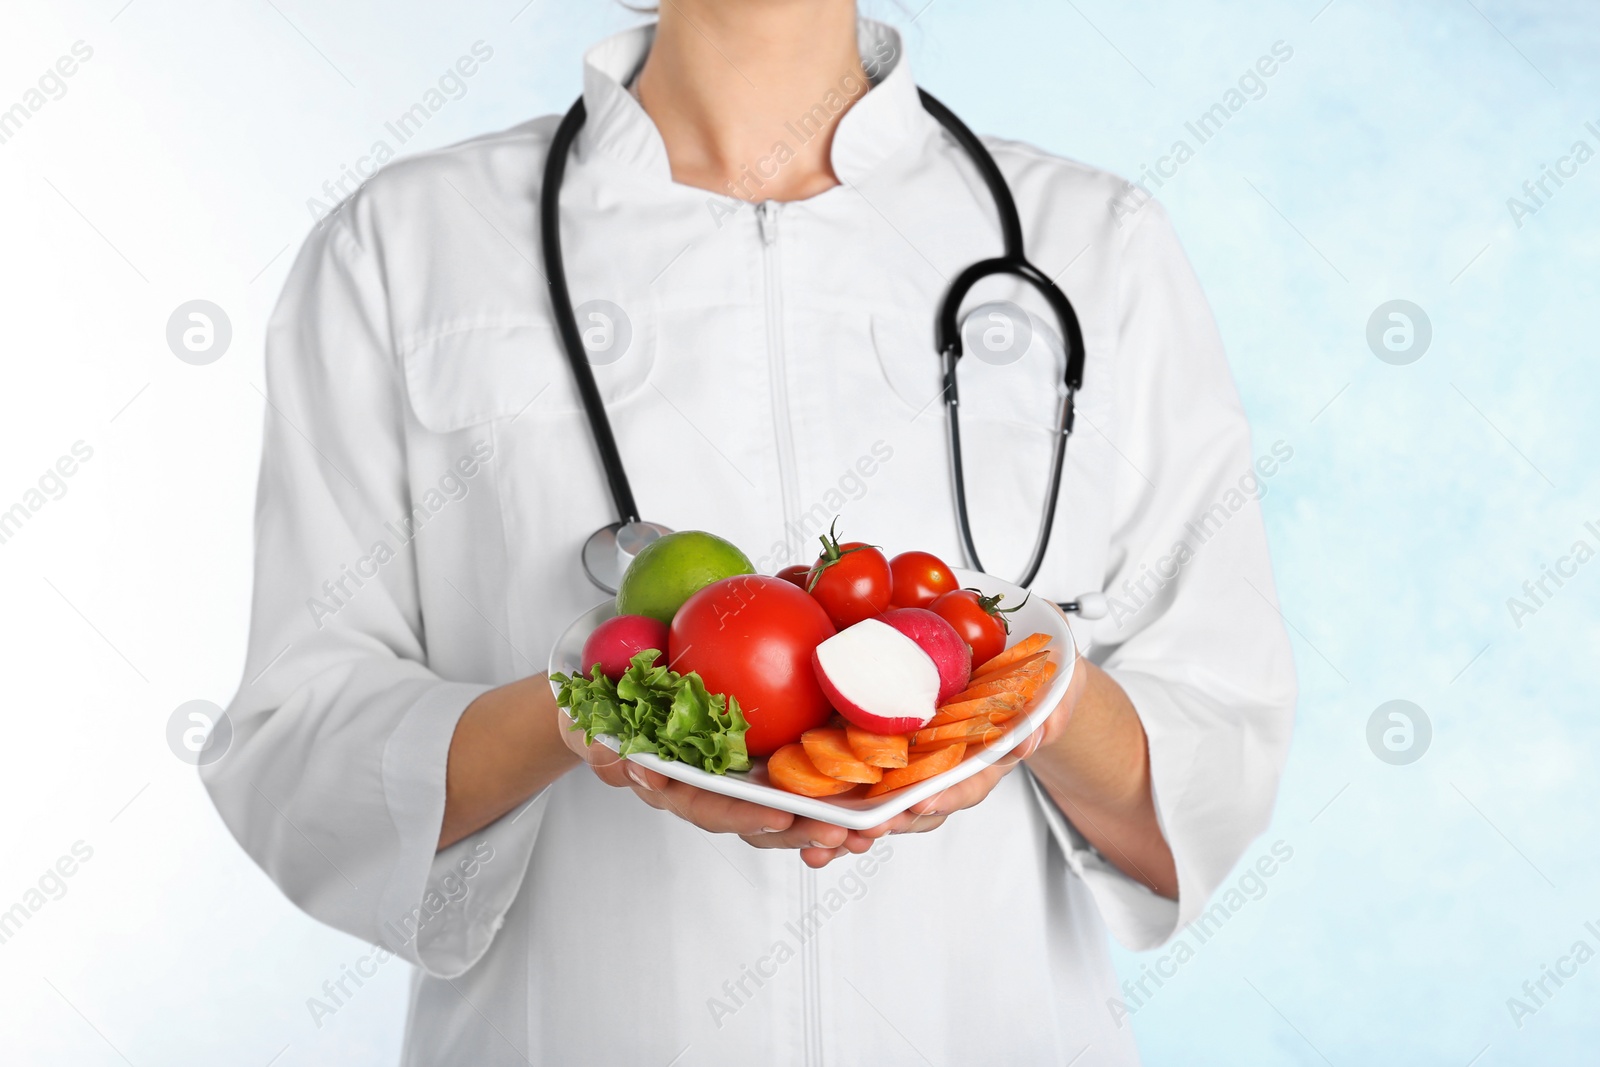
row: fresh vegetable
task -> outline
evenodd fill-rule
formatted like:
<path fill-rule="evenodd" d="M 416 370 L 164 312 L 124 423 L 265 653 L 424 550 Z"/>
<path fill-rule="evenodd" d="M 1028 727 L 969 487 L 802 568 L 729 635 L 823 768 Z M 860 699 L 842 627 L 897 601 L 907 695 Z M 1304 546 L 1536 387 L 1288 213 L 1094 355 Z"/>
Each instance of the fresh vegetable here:
<path fill-rule="evenodd" d="M 875 545 L 839 541 L 836 524 L 821 538 L 822 552 L 811 566 L 789 566 L 770 578 L 754 574 L 747 556 L 723 539 L 697 531 L 662 536 L 638 554 L 621 580 L 617 617 L 600 624 L 586 640 L 580 658 L 587 673 L 552 676 L 560 705 L 591 742 L 598 734 L 616 738 L 623 756 L 646 752 L 716 773 L 747 770 L 762 756 L 771 785 L 811 797 L 835 796 L 865 786 L 873 797 L 929 779 L 990 746 L 1014 743 L 1012 726 L 1054 675 L 1047 634 L 1033 634 L 1007 649 L 1009 612 L 1001 596 L 958 587 L 952 568 L 928 552 L 905 552 L 889 560 Z"/>
<path fill-rule="evenodd" d="M 713 583 L 690 597 L 677 612 L 669 630 L 669 663 L 682 671 L 699 673 L 708 689 L 736 698 L 750 727 L 745 739 L 751 756 L 765 756 L 798 739 L 807 730 L 824 724 L 831 709 L 811 667 L 814 650 L 835 631 L 818 602 L 792 584 L 775 577 L 742 575 Z"/>
<path fill-rule="evenodd" d="M 1023 659 L 1036 654 L 1046 649 L 1050 640 L 1049 635 L 1035 632 L 986 662 L 979 668 L 975 669 L 972 676 L 974 680 L 986 675 L 1008 668 Z"/>
<path fill-rule="evenodd" d="M 925 724 L 943 701 L 968 683 L 970 651 L 950 625 L 926 609 L 894 609 L 874 619 L 863 620 L 820 645 L 814 658 L 815 673 L 830 702 L 848 721 L 878 734 L 901 734 Z"/>
<path fill-rule="evenodd" d="M 952 703 L 976 700 L 1005 693 L 1015 693 L 1025 701 L 1030 700 L 1034 694 L 1048 682 L 1056 670 L 1056 665 L 1046 658 L 1032 661 L 973 684 L 954 697 Z"/>
<path fill-rule="evenodd" d="M 616 601 L 618 614 L 644 615 L 669 624 L 678 610 L 693 594 L 714 582 L 733 576 L 753 574 L 754 569 L 748 558 L 731 542 L 704 531 L 682 531 L 665 535 L 646 545 L 631 562 L 620 583 Z"/>
<path fill-rule="evenodd" d="M 606 620 L 596 627 L 584 643 L 581 654 L 581 662 L 586 670 L 598 665 L 605 676 L 614 682 L 621 678 L 631 664 L 635 656 L 647 649 L 659 651 L 665 649 L 668 643 L 668 627 L 661 622 L 648 616 L 633 615 L 620 615 Z"/>
<path fill-rule="evenodd" d="M 870 766 L 890 769 L 904 767 L 908 761 L 908 738 L 905 734 L 887 735 L 871 732 L 849 723 L 845 728 L 847 742 L 854 756 Z"/>
<path fill-rule="evenodd" d="M 854 783 L 875 783 L 882 778 L 882 770 L 859 759 L 852 750 L 844 729 L 830 728 L 815 728 L 802 735 L 801 742 L 806 754 L 818 770 L 832 778 Z"/>
<path fill-rule="evenodd" d="M 809 584 L 810 565 L 798 564 L 785 567 L 778 571 L 776 577 L 789 582 L 805 590 Z"/>
<path fill-rule="evenodd" d="M 914 759 L 958 745 L 962 746 L 966 754 L 975 754 L 999 742 L 1007 733 L 1003 727 L 990 726 L 980 730 L 974 730 L 972 736 L 958 740 L 939 740 L 916 744 L 912 744 L 909 748 L 910 758 Z"/>
<path fill-rule="evenodd" d="M 604 674 L 598 662 L 588 676 L 553 674 L 550 679 L 559 685 L 557 704 L 571 712 L 572 729 L 584 729 L 586 743 L 592 743 L 597 734 L 613 735 L 621 742 L 619 752 L 624 757 L 643 752 L 684 763 L 715 774 L 747 770 L 751 766 L 746 741 L 748 725 L 736 699 L 709 693 L 701 677 L 693 673 L 679 674 L 662 665 L 653 665 L 660 654 L 655 648 L 640 651 L 615 683 Z"/>
<path fill-rule="evenodd" d="M 768 776 L 773 785 L 786 791 L 809 797 L 820 797 L 838 794 L 854 788 L 856 783 L 835 779 L 824 774 L 816 768 L 801 743 L 791 743 L 781 747 L 771 754 L 767 761 Z"/>
<path fill-rule="evenodd" d="M 959 743 L 942 747 L 932 752 L 912 758 L 905 767 L 886 771 L 880 781 L 868 789 L 865 795 L 870 798 L 922 781 L 955 767 L 963 758 L 967 745 Z"/>
<path fill-rule="evenodd" d="M 985 716 L 979 716 L 936 727 L 927 727 L 917 731 L 910 737 L 910 752 L 929 750 L 958 742 L 963 743 L 982 739 L 991 731 L 1000 729 L 991 724 Z"/>
<path fill-rule="evenodd" d="M 842 630 L 861 621 L 881 614 L 891 606 L 892 576 L 888 560 L 878 548 L 862 542 L 839 543 L 831 525 L 829 533 L 820 537 L 824 550 L 810 569 L 807 589 L 822 606 L 835 627 Z"/>
<path fill-rule="evenodd" d="M 933 661 L 939 673 L 940 684 L 936 702 L 942 704 L 968 684 L 971 671 L 971 650 L 951 625 L 933 612 L 919 608 L 903 608 L 889 611 L 878 617 L 880 621 L 900 631 L 917 644 Z"/>
<path fill-rule="evenodd" d="M 1010 720 L 1023 709 L 1026 701 L 1016 692 L 1003 692 L 992 696 L 948 704 L 941 707 L 925 726 L 935 727 L 972 718 L 980 717 L 994 725 Z"/>
<path fill-rule="evenodd" d="M 972 650 L 972 668 L 977 669 L 1004 650 L 1009 630 L 1007 614 L 1020 608 L 1021 604 L 1013 608 L 999 608 L 1004 594 L 986 596 L 974 589 L 959 589 L 942 595 L 932 603 L 930 610 L 951 624 Z"/>
<path fill-rule="evenodd" d="M 959 588 L 959 583 L 950 567 L 931 553 L 919 551 L 908 551 L 897 555 L 890 560 L 892 583 L 891 603 L 896 607 L 926 608 L 941 595 Z"/>
<path fill-rule="evenodd" d="M 1013 662 L 1007 666 L 992 671 L 986 670 L 980 673 L 975 673 L 969 682 L 968 689 L 983 683 L 994 681 L 1009 675 L 1026 669 L 1039 667 L 1044 660 L 1048 659 L 1048 652 L 1038 652 Z"/>
<path fill-rule="evenodd" d="M 880 619 L 868 619 L 854 625 L 818 645 L 812 658 L 815 675 L 830 704 L 850 722 L 874 732 L 884 734 L 904 733 L 922 726 L 935 714 L 942 682 L 937 665 L 910 637 Z"/>
<path fill-rule="evenodd" d="M 1048 661 L 1049 636 L 1035 635 L 1017 644 L 1023 651 L 1001 664 L 941 706 L 926 724 L 901 733 L 886 734 L 869 731 L 851 723 L 842 728 L 850 758 L 842 758 L 837 741 L 838 727 L 809 732 L 802 743 L 811 754 L 810 769 L 851 785 L 862 777 L 858 763 L 883 770 L 883 776 L 864 794 L 870 798 L 920 781 L 953 767 L 963 759 L 1005 741 L 1012 724 L 1056 672 L 1056 665 Z M 814 780 L 802 783 L 806 789 L 820 788 Z"/>

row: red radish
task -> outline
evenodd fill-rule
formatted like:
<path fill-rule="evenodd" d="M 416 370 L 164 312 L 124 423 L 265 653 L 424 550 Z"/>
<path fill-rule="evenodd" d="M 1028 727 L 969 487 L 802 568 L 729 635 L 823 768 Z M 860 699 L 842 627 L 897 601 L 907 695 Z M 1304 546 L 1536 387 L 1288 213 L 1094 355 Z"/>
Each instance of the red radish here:
<path fill-rule="evenodd" d="M 814 673 L 830 703 L 851 723 L 878 734 L 898 734 L 917 729 L 929 722 L 943 698 L 964 689 L 970 672 L 970 650 L 949 625 L 925 609 L 898 609 L 853 625 L 819 644 L 813 654 Z"/>
<path fill-rule="evenodd" d="M 939 672 L 940 682 L 937 704 L 941 706 L 967 686 L 971 672 L 971 649 L 951 624 L 931 610 L 913 607 L 895 609 L 878 616 L 879 620 L 895 628 L 915 642 L 934 662 Z"/>
<path fill-rule="evenodd" d="M 617 681 L 630 666 L 633 656 L 646 649 L 653 649 L 663 653 L 668 649 L 669 628 L 657 619 L 640 615 L 620 615 L 606 620 L 596 627 L 584 643 L 580 660 L 585 674 L 598 663 L 603 674 L 612 681 Z"/>

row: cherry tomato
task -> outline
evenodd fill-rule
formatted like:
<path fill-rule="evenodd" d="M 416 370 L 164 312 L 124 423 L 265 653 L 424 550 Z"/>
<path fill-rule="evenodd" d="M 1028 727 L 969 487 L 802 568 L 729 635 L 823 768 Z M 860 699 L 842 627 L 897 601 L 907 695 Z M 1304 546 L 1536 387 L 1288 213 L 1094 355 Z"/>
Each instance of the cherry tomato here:
<path fill-rule="evenodd" d="M 856 623 L 883 613 L 891 606 L 892 576 L 888 560 L 879 548 L 860 542 L 839 543 L 832 527 L 822 539 L 823 551 L 810 570 L 808 591 L 819 602 L 834 625 L 841 630 Z"/>
<path fill-rule="evenodd" d="M 742 575 L 717 581 L 691 596 L 673 617 L 668 640 L 669 665 L 680 673 L 698 672 L 708 691 L 735 697 L 750 727 L 744 738 L 751 756 L 765 756 L 827 721 L 833 711 L 815 676 L 811 661 L 816 646 L 836 632 L 819 603 L 794 585 L 777 577 Z"/>
<path fill-rule="evenodd" d="M 776 577 L 789 582 L 804 590 L 809 583 L 810 566 L 805 564 L 798 564 L 785 567 L 778 571 Z"/>
<path fill-rule="evenodd" d="M 890 559 L 892 579 L 892 604 L 896 607 L 913 607 L 926 608 L 941 595 L 959 588 L 959 583 L 948 565 L 931 553 L 909 550 Z"/>
<path fill-rule="evenodd" d="M 1005 615 L 1022 607 L 999 608 L 1003 593 L 988 597 L 973 589 L 960 589 L 940 595 L 930 606 L 930 610 L 951 624 L 972 650 L 972 666 L 974 670 L 1004 650 L 1009 632 L 1009 623 Z"/>

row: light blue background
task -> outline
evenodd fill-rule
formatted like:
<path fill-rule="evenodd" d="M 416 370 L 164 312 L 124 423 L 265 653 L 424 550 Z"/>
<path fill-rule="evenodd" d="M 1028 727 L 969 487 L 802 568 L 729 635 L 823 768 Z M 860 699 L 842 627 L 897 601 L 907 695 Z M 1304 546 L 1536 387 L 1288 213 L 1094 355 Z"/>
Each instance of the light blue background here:
<path fill-rule="evenodd" d="M 1598 562 L 1591 562 L 1518 628 L 1505 603 L 1581 538 L 1600 549 L 1596 445 L 1600 160 L 1591 161 L 1519 228 L 1505 203 L 1580 138 L 1600 150 L 1600 8 L 1578 0 L 1172 2 L 915 0 L 866 8 L 904 28 L 918 79 L 982 129 L 1135 177 L 1279 40 L 1294 56 L 1160 192 L 1210 296 L 1262 451 L 1279 438 L 1295 450 L 1263 500 L 1304 693 L 1278 811 L 1247 863 L 1281 840 L 1294 854 L 1130 1019 L 1150 1065 L 1594 1063 L 1600 1039 L 1600 961 L 1591 961 L 1519 1029 L 1505 1002 L 1600 921 L 1600 789 L 1595 785 Z M 433 147 L 564 107 L 577 92 L 581 48 L 636 17 L 610 3 L 200 3 L 110 1 L 11 5 L 0 19 L 0 106 L 7 106 L 77 38 L 92 42 L 95 57 L 0 155 L 0 192 L 8 206 L 0 262 L 8 312 L 0 503 L 8 505 L 77 438 L 93 441 L 97 458 L 0 555 L 13 725 L 0 759 L 0 799 L 15 816 L 3 832 L 0 908 L 10 905 L 76 839 L 92 841 L 96 856 L 0 955 L 0 1061 L 23 1063 L 392 1063 L 398 1054 L 406 975 L 394 963 L 321 1030 L 310 1025 L 304 1000 L 365 950 L 297 914 L 238 851 L 160 733 L 172 708 L 197 696 L 226 702 L 243 652 L 263 319 L 310 219 L 305 204 L 479 38 L 496 56 L 409 147 Z M 162 336 L 171 308 L 202 295 L 233 315 L 235 352 L 203 373 L 172 360 Z M 1365 723 L 1378 704 L 1400 697 L 1425 708 L 1435 736 L 1418 763 L 1391 767 L 1368 750 Z M 1376 359 L 1364 336 L 1374 308 L 1399 297 L 1425 308 L 1434 339 L 1419 362 L 1396 367 Z M 1162 953 L 1118 957 L 1135 979 Z"/>

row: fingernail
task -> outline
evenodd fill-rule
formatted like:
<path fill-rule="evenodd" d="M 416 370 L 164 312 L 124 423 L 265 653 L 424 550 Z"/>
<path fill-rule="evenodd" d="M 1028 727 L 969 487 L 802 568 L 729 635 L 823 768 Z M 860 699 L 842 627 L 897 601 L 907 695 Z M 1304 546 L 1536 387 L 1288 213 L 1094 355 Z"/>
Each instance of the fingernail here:
<path fill-rule="evenodd" d="M 784 831 L 787 827 L 779 826 L 768 826 L 763 828 L 765 833 L 779 833 Z"/>
<path fill-rule="evenodd" d="M 814 839 L 810 841 L 810 847 L 821 849 L 830 848 L 834 846 L 828 846 L 818 840 Z"/>
<path fill-rule="evenodd" d="M 641 788 L 650 791 L 654 791 L 645 778 L 642 771 L 631 766 L 626 769 L 626 773 L 631 780 Z"/>

